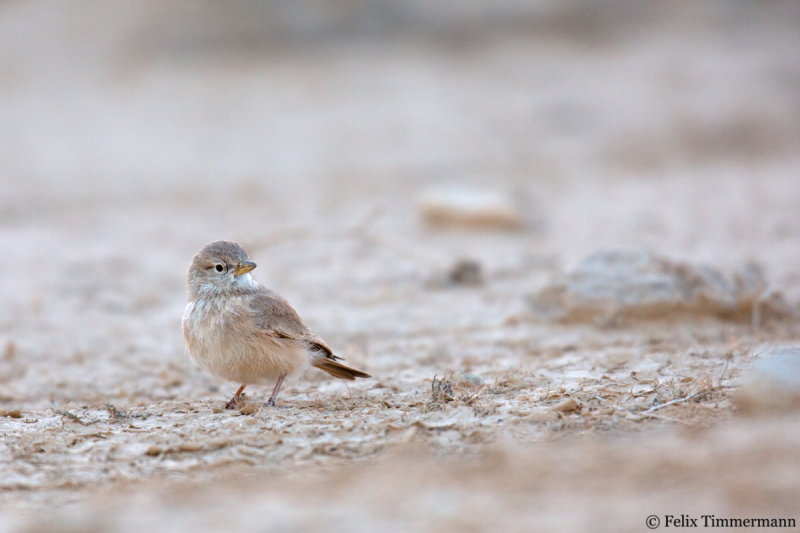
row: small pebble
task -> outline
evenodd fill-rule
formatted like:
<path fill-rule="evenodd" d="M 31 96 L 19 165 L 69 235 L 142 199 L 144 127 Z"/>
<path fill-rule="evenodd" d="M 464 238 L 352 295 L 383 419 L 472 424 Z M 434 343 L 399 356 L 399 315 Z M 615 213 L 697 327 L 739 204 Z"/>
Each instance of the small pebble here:
<path fill-rule="evenodd" d="M 779 411 L 787 411 L 800 409 L 800 346 L 788 346 L 778 345 L 762 350 L 759 358 L 755 361 L 751 370 L 744 376 L 742 388 L 738 392 L 736 399 L 739 407 L 744 413 L 753 414 L 758 412 Z"/>
<path fill-rule="evenodd" d="M 481 264 L 473 260 L 463 259 L 458 261 L 453 265 L 448 273 L 448 280 L 451 284 L 460 285 L 481 285 L 484 281 L 483 270 Z"/>
<path fill-rule="evenodd" d="M 571 398 L 567 398 L 554 406 L 552 409 L 559 412 L 572 412 L 576 411 L 580 409 L 580 404 L 575 400 Z"/>
<path fill-rule="evenodd" d="M 436 226 L 456 226 L 480 229 L 492 229 L 515 228 L 521 226 L 521 216 L 513 197 L 509 194 L 503 191 L 479 188 L 463 185 L 452 185 L 450 186 L 429 188 L 422 193 L 419 198 L 419 206 L 422 216 L 429 225 Z"/>
<path fill-rule="evenodd" d="M 242 407 L 239 411 L 240 416 L 241 415 L 252 415 L 256 413 L 260 410 L 260 406 L 259 406 L 255 404 L 246 404 L 246 405 Z"/>

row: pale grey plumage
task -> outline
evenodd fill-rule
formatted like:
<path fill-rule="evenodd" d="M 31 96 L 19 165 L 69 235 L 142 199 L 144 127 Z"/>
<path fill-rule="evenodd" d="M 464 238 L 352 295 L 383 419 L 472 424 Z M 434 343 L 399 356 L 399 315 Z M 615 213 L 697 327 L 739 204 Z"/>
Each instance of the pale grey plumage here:
<path fill-rule="evenodd" d="M 278 382 L 270 400 L 273 404 L 284 376 L 301 372 L 310 364 L 336 377 L 349 380 L 371 376 L 341 364 L 326 343 L 305 325 L 300 317 L 288 302 L 276 293 L 263 287 L 249 273 L 257 265 L 249 260 L 247 252 L 238 244 L 226 241 L 219 241 L 207 245 L 193 259 L 188 272 L 189 302 L 183 315 L 182 326 L 185 343 L 190 356 L 200 367 L 221 379 L 243 384 L 228 406 L 235 405 L 244 386 L 274 380 Z"/>

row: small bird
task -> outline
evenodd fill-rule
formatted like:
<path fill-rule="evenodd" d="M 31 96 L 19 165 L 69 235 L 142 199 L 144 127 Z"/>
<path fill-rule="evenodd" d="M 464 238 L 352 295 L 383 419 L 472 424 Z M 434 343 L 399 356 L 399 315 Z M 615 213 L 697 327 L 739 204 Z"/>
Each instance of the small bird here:
<path fill-rule="evenodd" d="M 227 241 L 218 241 L 207 245 L 194 256 L 188 271 L 188 283 L 189 302 L 182 317 L 182 328 L 185 344 L 191 359 L 199 366 L 218 378 L 241 385 L 224 407 L 231 409 L 237 408 L 246 385 L 275 381 L 275 386 L 266 405 L 274 406 L 285 376 L 302 372 L 309 364 L 337 378 L 352 380 L 372 377 L 366 373 L 344 365 L 325 342 L 307 327 L 293 307 L 279 295 L 258 283 L 250 272 L 257 267 L 240 244 Z"/>

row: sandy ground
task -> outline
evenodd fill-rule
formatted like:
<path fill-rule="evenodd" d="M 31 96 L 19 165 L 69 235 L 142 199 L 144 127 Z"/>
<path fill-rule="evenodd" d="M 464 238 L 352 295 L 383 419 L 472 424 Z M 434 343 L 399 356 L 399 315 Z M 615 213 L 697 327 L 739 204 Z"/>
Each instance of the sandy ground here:
<path fill-rule="evenodd" d="M 86 24 L 45 22 L 55 3 L 8 2 L 2 6 L 0 246 L 7 267 L 0 281 L 0 526 L 9 530 L 198 530 L 528 530 L 643 531 L 648 514 L 800 518 L 800 427 L 796 409 L 741 415 L 736 398 L 749 365 L 773 345 L 799 341 L 800 331 L 794 318 L 756 321 L 679 314 L 638 321 L 553 323 L 531 311 L 530 296 L 594 251 L 620 246 L 649 249 L 672 259 L 732 273 L 749 261 L 761 265 L 769 289 L 796 311 L 800 297 L 800 125 L 800 66 L 797 6 L 774 1 L 762 10 L 682 7 L 665 18 L 645 10 L 642 21 L 604 22 L 580 40 L 570 34 L 583 18 L 561 13 L 548 20 L 555 30 L 538 32 L 538 10 L 518 25 L 468 40 L 451 28 L 446 39 L 426 31 L 379 40 L 361 36 L 325 43 L 232 49 L 223 37 L 201 54 L 192 51 L 197 34 L 165 31 L 154 6 L 124 18 L 111 7 Z M 186 266 L 202 245 L 221 238 L 241 241 L 258 263 L 257 279 L 286 296 L 334 350 L 376 377 L 350 385 L 312 373 L 285 386 L 278 409 L 260 408 L 270 390 L 252 387 L 243 412 L 220 410 L 236 385 L 218 383 L 188 362 L 180 334 Z M 422 219 L 418 201 L 428 186 L 450 184 L 478 186 L 512 196 L 520 227 L 503 230 L 433 226 Z M 481 282 L 454 284 L 447 274 L 463 258 L 479 264 Z"/>

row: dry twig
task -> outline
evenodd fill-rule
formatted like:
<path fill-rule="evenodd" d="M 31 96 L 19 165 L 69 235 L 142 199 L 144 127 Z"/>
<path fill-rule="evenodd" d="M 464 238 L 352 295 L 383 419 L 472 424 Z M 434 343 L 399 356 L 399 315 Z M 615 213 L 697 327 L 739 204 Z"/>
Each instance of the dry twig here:
<path fill-rule="evenodd" d="M 654 406 L 649 409 L 642 414 L 647 415 L 668 406 L 686 402 L 696 398 L 704 396 L 709 391 L 699 391 L 685 397 L 676 399 L 665 403 Z"/>

